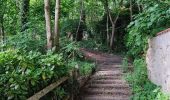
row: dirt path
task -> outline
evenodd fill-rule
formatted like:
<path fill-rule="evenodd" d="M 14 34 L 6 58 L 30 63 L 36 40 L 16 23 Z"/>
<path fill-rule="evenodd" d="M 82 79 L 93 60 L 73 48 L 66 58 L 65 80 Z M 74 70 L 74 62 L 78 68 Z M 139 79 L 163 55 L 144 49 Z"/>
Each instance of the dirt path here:
<path fill-rule="evenodd" d="M 129 86 L 125 81 L 123 78 L 123 72 L 121 66 L 122 58 L 119 56 L 114 55 L 106 54 L 99 52 L 91 51 L 82 49 L 84 50 L 81 51 L 83 51 L 86 56 L 86 57 L 96 60 L 97 64 L 96 72 L 92 75 L 90 79 L 87 83 L 82 89 L 80 95 L 80 99 L 78 100 L 129 100 L 131 95 Z"/>

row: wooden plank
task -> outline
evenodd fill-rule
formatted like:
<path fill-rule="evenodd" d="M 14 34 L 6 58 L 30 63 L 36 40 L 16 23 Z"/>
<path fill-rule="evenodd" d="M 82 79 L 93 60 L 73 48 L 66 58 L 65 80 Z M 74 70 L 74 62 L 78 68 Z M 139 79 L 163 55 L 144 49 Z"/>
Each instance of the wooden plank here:
<path fill-rule="evenodd" d="M 42 90 L 38 92 L 31 97 L 26 100 L 38 100 L 45 95 L 54 89 L 61 84 L 67 80 L 68 80 L 69 77 L 64 77 L 59 80 L 51 84 Z"/>

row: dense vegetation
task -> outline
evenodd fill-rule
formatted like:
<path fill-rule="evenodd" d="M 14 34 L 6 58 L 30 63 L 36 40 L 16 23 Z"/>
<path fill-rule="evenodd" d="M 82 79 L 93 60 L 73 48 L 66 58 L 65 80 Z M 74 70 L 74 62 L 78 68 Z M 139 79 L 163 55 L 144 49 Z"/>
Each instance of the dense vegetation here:
<path fill-rule="evenodd" d="M 128 74 L 127 79 L 132 86 L 133 94 L 132 100 L 168 100 L 166 96 L 161 93 L 159 87 L 155 86 L 148 80 L 145 61 L 145 54 L 148 47 L 147 43 L 148 39 L 156 35 L 156 33 L 170 27 L 170 4 L 169 0 L 84 0 L 43 0 L 0 0 L 0 77 L 0 99 L 5 100 L 23 100 L 29 97 L 51 83 L 59 79 L 64 76 L 68 76 L 71 70 L 78 66 L 80 74 L 83 76 L 91 73 L 94 66 L 94 64 L 84 59 L 79 49 L 80 48 L 84 48 L 113 53 L 120 53 L 126 55 L 124 66 L 128 65 L 127 61 L 130 59 L 134 67 Z M 53 91 L 59 100 L 70 92 L 63 86 Z"/>
<path fill-rule="evenodd" d="M 146 64 L 145 60 L 146 52 L 146 51 L 148 47 L 147 42 L 148 44 L 148 39 L 151 38 L 156 35 L 156 33 L 168 28 L 170 26 L 169 22 L 170 18 L 169 13 L 170 10 L 168 6 L 169 6 L 169 3 L 165 1 L 155 1 L 149 0 L 152 1 L 148 3 L 144 1 L 142 2 L 144 6 L 143 7 L 143 11 L 135 16 L 133 21 L 128 25 L 127 29 L 127 33 L 125 37 L 125 43 L 128 50 L 127 55 L 129 57 L 134 60 L 133 64 L 134 68 L 132 72 L 128 73 L 127 77 L 126 78 L 132 86 L 132 90 L 134 94 L 132 98 L 132 99 L 137 100 L 168 100 L 169 96 L 162 93 L 161 94 L 160 88 L 154 85 L 148 80 Z M 128 59 L 126 57 L 123 65 L 128 66 L 128 62 L 127 64 Z M 127 72 L 127 68 L 125 66 L 125 68 Z"/>

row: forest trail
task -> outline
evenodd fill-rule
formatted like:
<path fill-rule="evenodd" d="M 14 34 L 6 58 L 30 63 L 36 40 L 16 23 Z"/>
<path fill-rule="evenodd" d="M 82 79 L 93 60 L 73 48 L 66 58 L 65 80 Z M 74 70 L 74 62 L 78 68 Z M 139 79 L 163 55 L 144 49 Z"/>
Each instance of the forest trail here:
<path fill-rule="evenodd" d="M 83 52 L 87 58 L 95 60 L 97 65 L 95 73 L 91 76 L 89 80 L 81 90 L 79 98 L 79 100 L 129 100 L 131 95 L 130 88 L 128 84 L 123 78 L 123 71 L 121 67 L 122 59 L 122 57 L 120 56 L 108 54 L 103 53 L 89 50 L 83 49 L 82 50 Z"/>

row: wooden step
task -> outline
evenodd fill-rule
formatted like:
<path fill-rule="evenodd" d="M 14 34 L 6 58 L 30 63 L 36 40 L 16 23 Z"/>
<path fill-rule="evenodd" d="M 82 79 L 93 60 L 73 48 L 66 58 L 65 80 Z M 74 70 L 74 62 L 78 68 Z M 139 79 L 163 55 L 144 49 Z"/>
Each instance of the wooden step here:
<path fill-rule="evenodd" d="M 122 68 L 116 67 L 111 68 L 113 67 L 99 67 L 101 68 L 97 68 L 96 71 L 122 71 Z"/>
<path fill-rule="evenodd" d="M 119 75 L 115 75 L 111 76 L 113 75 L 109 76 L 93 76 L 89 79 L 98 80 L 109 80 L 122 79 L 123 77 L 124 76 L 117 74 Z"/>
<path fill-rule="evenodd" d="M 91 95 L 107 95 L 105 94 L 109 95 L 110 93 L 110 95 L 119 96 L 117 95 L 127 96 L 131 94 L 129 91 L 129 89 L 122 89 L 124 90 L 120 89 L 112 89 L 106 88 L 108 89 L 102 88 L 87 88 L 89 89 L 85 89 L 83 92 L 86 94 Z"/>
<path fill-rule="evenodd" d="M 104 75 L 110 75 L 121 74 L 123 73 L 119 70 L 114 70 L 116 71 L 100 71 L 96 72 L 93 76 L 96 76 L 94 75 L 98 76 L 101 75 L 99 76 Z"/>
<path fill-rule="evenodd" d="M 91 88 L 100 88 L 98 89 L 103 88 L 117 89 L 129 89 L 129 86 L 126 84 L 89 84 L 84 87 L 88 88 L 86 87 Z"/>
<path fill-rule="evenodd" d="M 114 96 L 109 96 L 105 95 L 107 96 L 102 96 L 98 95 L 92 96 L 87 95 L 86 97 L 85 95 L 85 99 L 83 96 L 81 100 L 129 100 L 131 99 L 127 96 L 116 96 L 118 97 Z"/>
<path fill-rule="evenodd" d="M 92 83 L 96 84 L 94 83 L 103 84 L 125 84 L 127 82 L 125 81 L 120 79 L 117 79 L 113 80 L 91 80 L 89 81 L 90 85 Z"/>
<path fill-rule="evenodd" d="M 131 93 L 130 88 L 126 81 L 123 78 L 123 71 L 121 63 L 122 63 L 122 57 L 120 56 L 104 54 L 105 53 L 99 53 L 88 51 L 85 52 L 89 54 L 92 56 L 88 56 L 96 60 L 97 66 L 94 75 L 92 75 L 86 84 L 81 90 L 80 94 L 76 100 L 130 100 Z"/>

